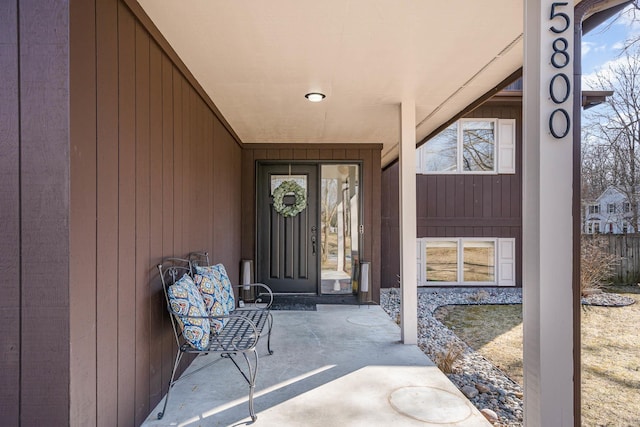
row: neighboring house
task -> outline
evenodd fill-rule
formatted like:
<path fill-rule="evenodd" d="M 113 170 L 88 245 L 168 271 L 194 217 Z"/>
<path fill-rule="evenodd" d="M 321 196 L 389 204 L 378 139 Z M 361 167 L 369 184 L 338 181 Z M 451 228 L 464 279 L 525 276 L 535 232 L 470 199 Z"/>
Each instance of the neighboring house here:
<path fill-rule="evenodd" d="M 588 234 L 606 233 L 609 234 L 624 234 L 637 232 L 637 228 L 632 222 L 633 212 L 632 206 L 625 194 L 614 186 L 609 186 L 594 202 L 584 202 L 583 205 L 584 212 L 583 233 Z"/>
<path fill-rule="evenodd" d="M 516 82 L 461 118 L 442 129 L 417 149 L 417 244 L 418 284 L 423 286 L 461 285 L 466 286 L 521 286 L 522 274 L 522 131 L 521 86 Z M 397 185 L 399 167 L 396 162 L 383 170 L 382 255 L 383 262 L 381 275 L 383 286 L 390 286 L 396 282 L 399 273 Z"/>

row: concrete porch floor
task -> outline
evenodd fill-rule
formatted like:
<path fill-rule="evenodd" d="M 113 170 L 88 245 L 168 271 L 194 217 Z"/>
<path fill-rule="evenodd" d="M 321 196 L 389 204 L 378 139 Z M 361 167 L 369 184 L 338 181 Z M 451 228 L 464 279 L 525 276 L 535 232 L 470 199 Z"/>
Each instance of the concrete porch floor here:
<path fill-rule="evenodd" d="M 251 425 L 247 403 L 248 385 L 230 361 L 214 355 L 198 357 L 188 369 L 187 373 L 212 361 L 216 362 L 174 386 L 164 418 L 157 421 L 156 416 L 163 402 L 151 412 L 143 426 L 324 426 L 491 426 L 480 413 L 417 347 L 399 343 L 400 329 L 379 306 L 318 305 L 317 311 L 274 311 L 274 326 L 272 340 L 273 355 L 267 355 L 265 340 L 259 344 L 260 361 L 254 402 L 258 420 Z"/>

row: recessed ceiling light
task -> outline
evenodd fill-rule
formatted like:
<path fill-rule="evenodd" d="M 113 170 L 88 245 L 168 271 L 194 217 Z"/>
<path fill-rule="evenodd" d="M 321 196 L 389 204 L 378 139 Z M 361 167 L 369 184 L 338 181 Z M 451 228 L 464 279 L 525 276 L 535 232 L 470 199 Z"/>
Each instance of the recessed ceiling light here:
<path fill-rule="evenodd" d="M 311 93 L 307 93 L 305 96 L 309 101 L 314 102 L 319 102 L 323 100 L 326 96 L 324 94 L 317 92 L 313 92 Z"/>

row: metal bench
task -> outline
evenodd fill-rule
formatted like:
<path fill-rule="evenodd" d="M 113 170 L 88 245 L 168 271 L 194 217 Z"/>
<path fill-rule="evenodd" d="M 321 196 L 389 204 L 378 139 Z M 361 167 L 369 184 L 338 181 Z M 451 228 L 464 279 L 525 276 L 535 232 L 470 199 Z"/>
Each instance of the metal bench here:
<path fill-rule="evenodd" d="M 270 295 L 271 300 L 266 303 L 258 303 L 244 309 L 236 309 L 227 315 L 217 316 L 196 316 L 180 314 L 172 308 L 168 290 L 186 274 L 193 279 L 194 267 L 190 259 L 170 258 L 157 266 L 160 274 L 165 300 L 170 316 L 176 342 L 178 349 L 162 411 L 158 413 L 157 418 L 161 420 L 164 415 L 171 390 L 176 382 L 209 366 L 209 363 L 195 371 L 176 379 L 175 376 L 181 359 L 186 353 L 197 354 L 219 353 L 222 357 L 230 359 L 249 385 L 249 412 L 253 422 L 257 419 L 253 405 L 253 398 L 259 358 L 256 347 L 261 337 L 267 334 L 267 349 L 269 354 L 273 354 L 270 345 L 270 336 L 273 323 L 272 316 L 269 310 L 273 297 L 270 289 L 265 285 L 255 284 L 262 290 L 262 294 Z M 186 320 L 201 319 L 225 320 L 226 324 L 219 330 L 210 332 L 208 344 L 201 349 L 196 348 L 185 340 L 179 319 Z M 247 366 L 244 370 L 236 359 L 240 355 L 245 361 Z M 208 254 L 204 259 L 208 259 Z"/>

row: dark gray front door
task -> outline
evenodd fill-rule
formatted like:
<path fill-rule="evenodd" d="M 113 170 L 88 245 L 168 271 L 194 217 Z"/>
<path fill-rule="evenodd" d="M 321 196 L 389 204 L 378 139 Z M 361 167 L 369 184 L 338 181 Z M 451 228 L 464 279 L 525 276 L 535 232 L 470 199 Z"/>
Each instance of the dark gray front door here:
<path fill-rule="evenodd" d="M 317 204 L 318 167 L 313 165 L 263 164 L 258 166 L 257 199 L 257 213 L 258 217 L 257 232 L 258 239 L 257 246 L 257 278 L 259 282 L 267 284 L 275 293 L 310 293 L 317 294 L 318 286 L 318 260 L 319 242 Z M 277 212 L 274 206 L 272 193 L 282 182 L 292 180 L 306 189 L 307 201 L 306 208 L 293 217 L 284 216 Z M 283 198 L 285 206 L 296 203 L 296 196 L 290 195 Z"/>

